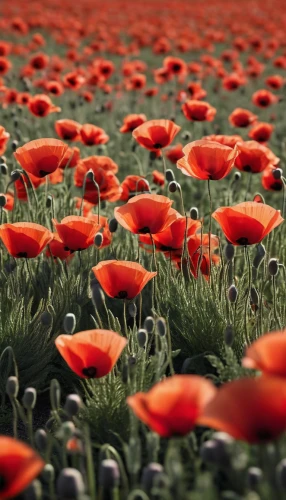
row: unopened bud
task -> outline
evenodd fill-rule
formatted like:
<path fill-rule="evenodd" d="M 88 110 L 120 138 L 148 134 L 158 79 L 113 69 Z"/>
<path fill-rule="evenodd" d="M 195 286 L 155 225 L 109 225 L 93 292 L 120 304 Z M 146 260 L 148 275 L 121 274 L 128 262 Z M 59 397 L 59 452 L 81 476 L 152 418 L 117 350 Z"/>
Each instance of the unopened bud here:
<path fill-rule="evenodd" d="M 48 195 L 46 201 L 46 208 L 51 208 L 53 204 L 53 197 L 50 195 Z"/>
<path fill-rule="evenodd" d="M 197 207 L 191 207 L 190 212 L 190 218 L 193 220 L 198 220 L 199 216 L 198 210 Z"/>
<path fill-rule="evenodd" d="M 7 381 L 6 386 L 6 391 L 7 395 L 11 398 L 16 398 L 18 394 L 19 388 L 19 382 L 17 377 L 15 376 L 10 376 Z"/>
<path fill-rule="evenodd" d="M 241 179 L 241 173 L 239 172 L 235 172 L 234 176 L 234 180 L 237 182 Z"/>
<path fill-rule="evenodd" d="M 74 314 L 72 313 L 67 313 L 64 318 L 63 324 L 63 328 L 66 334 L 71 334 L 74 332 L 76 325 L 76 319 Z"/>
<path fill-rule="evenodd" d="M 234 329 L 232 325 L 228 325 L 225 330 L 224 333 L 224 338 L 225 344 L 229 347 L 231 347 L 234 341 L 235 333 Z"/>
<path fill-rule="evenodd" d="M 24 395 L 22 400 L 23 404 L 23 405 L 27 410 L 31 410 L 34 409 L 36 402 L 37 397 L 37 393 L 35 388 L 30 387 L 26 389 L 25 390 Z"/>
<path fill-rule="evenodd" d="M 12 182 L 15 182 L 21 178 L 21 174 L 20 170 L 15 170 L 11 172 L 10 177 Z"/>
<path fill-rule="evenodd" d="M 215 441 L 213 440 L 206 440 L 202 445 L 200 449 L 200 455 L 203 461 L 203 462 L 212 464 L 216 462 L 216 449 L 217 445 Z"/>
<path fill-rule="evenodd" d="M 131 302 L 130 304 L 129 302 L 128 309 L 129 315 L 133 318 L 135 318 L 137 314 L 137 307 L 135 303 Z"/>
<path fill-rule="evenodd" d="M 178 183 L 175 181 L 171 181 L 169 184 L 168 189 L 170 193 L 175 193 L 178 189 Z"/>
<path fill-rule="evenodd" d="M 186 131 L 182 133 L 182 139 L 185 141 L 190 139 L 191 137 L 191 133 L 187 131 Z"/>
<path fill-rule="evenodd" d="M 54 468 L 51 464 L 46 464 L 43 469 L 41 475 L 41 476 L 46 483 L 49 483 L 54 482 L 55 473 Z"/>
<path fill-rule="evenodd" d="M 50 384 L 50 399 L 52 408 L 55 412 L 60 406 L 61 394 L 61 390 L 59 382 L 55 379 L 52 379 L 51 383 Z"/>
<path fill-rule="evenodd" d="M 1 171 L 2 176 L 3 175 L 7 175 L 8 173 L 8 168 L 6 164 L 7 163 L 1 163 L 0 167 Z"/>
<path fill-rule="evenodd" d="M 224 250 L 225 256 L 228 261 L 232 260 L 234 257 L 235 250 L 233 245 L 231 243 L 227 243 Z"/>
<path fill-rule="evenodd" d="M 141 348 L 144 348 L 146 345 L 148 338 L 148 334 L 146 330 L 144 329 L 139 329 L 138 334 L 137 332 L 137 337 L 138 343 Z"/>
<path fill-rule="evenodd" d="M 69 416 L 71 418 L 77 415 L 79 411 L 82 406 L 82 401 L 79 395 L 75 394 L 71 394 L 67 396 L 66 401 L 64 408 L 64 409 Z"/>
<path fill-rule="evenodd" d="M 40 452 L 45 453 L 45 452 L 47 448 L 48 440 L 46 431 L 43 429 L 37 429 L 34 436 L 35 438 L 35 443 L 37 447 Z"/>
<path fill-rule="evenodd" d="M 155 321 L 153 317 L 151 316 L 149 316 L 145 318 L 144 323 L 144 329 L 150 334 L 154 331 L 155 323 Z"/>
<path fill-rule="evenodd" d="M 164 337 L 166 335 L 167 329 L 166 322 L 164 318 L 161 317 L 156 320 L 156 328 L 160 336 Z"/>
<path fill-rule="evenodd" d="M 17 150 L 18 146 L 18 141 L 14 140 L 12 143 L 12 151 L 15 152 Z"/>
<path fill-rule="evenodd" d="M 51 313 L 48 311 L 44 311 L 41 315 L 40 319 L 42 324 L 43 325 L 48 327 L 51 326 L 53 318 Z"/>
<path fill-rule="evenodd" d="M 230 286 L 228 290 L 228 298 L 231 303 L 235 303 L 237 299 L 238 293 L 238 291 L 235 285 L 234 284 Z"/>
<path fill-rule="evenodd" d="M 4 194 L 0 194 L 0 208 L 4 208 L 7 202 L 7 199 L 5 195 Z"/>
<path fill-rule="evenodd" d="M 272 169 L 272 174 L 275 180 L 280 180 L 283 175 L 283 173 L 282 169 L 278 168 L 277 168 L 273 170 Z"/>
<path fill-rule="evenodd" d="M 274 258 L 273 258 L 269 260 L 268 265 L 268 270 L 270 275 L 274 277 L 278 275 L 279 269 L 278 260 Z"/>
<path fill-rule="evenodd" d="M 247 482 L 249 489 L 254 490 L 258 489 L 257 488 L 260 484 L 263 478 L 263 474 L 261 469 L 257 467 L 250 467 L 247 472 Z"/>
<path fill-rule="evenodd" d="M 116 219 L 114 218 L 109 221 L 109 231 L 112 233 L 116 232 L 118 227 L 118 223 Z"/>
<path fill-rule="evenodd" d="M 57 494 L 60 499 L 66 499 L 75 500 L 79 498 L 84 494 L 85 490 L 84 482 L 82 475 L 79 470 L 72 468 L 65 468 L 61 470 L 57 480 L 56 487 Z"/>
<path fill-rule="evenodd" d="M 174 173 L 171 169 L 167 169 L 166 172 L 165 179 L 166 177 L 167 182 L 170 182 L 175 181 L 175 177 Z"/>
<path fill-rule="evenodd" d="M 103 241 L 103 237 L 102 233 L 98 232 L 95 236 L 94 239 L 94 243 L 97 248 L 100 248 L 102 245 Z"/>
<path fill-rule="evenodd" d="M 99 486 L 104 489 L 111 490 L 119 486 L 120 478 L 120 473 L 118 464 L 115 460 L 111 459 L 105 459 L 100 463 L 99 474 Z"/>
<path fill-rule="evenodd" d="M 92 181 L 94 181 L 94 172 L 91 170 L 89 170 L 86 175 L 86 179 Z"/>
<path fill-rule="evenodd" d="M 154 485 L 154 482 L 156 478 L 157 477 L 163 473 L 163 468 L 161 464 L 157 463 L 149 463 L 143 470 L 141 481 L 143 489 L 148 493 L 150 493 Z"/>
<path fill-rule="evenodd" d="M 252 285 L 250 292 L 250 294 L 251 300 L 254 305 L 258 305 L 259 301 L 259 298 L 258 293 L 255 287 L 253 286 Z"/>
<path fill-rule="evenodd" d="M 62 424 L 62 425 L 59 432 L 61 437 L 65 440 L 67 440 L 73 436 L 75 431 L 75 426 L 73 422 L 71 421 L 67 421 Z"/>
<path fill-rule="evenodd" d="M 24 500 L 41 500 L 42 498 L 42 487 L 41 482 L 37 479 L 35 479 L 27 488 L 24 492 Z"/>
<path fill-rule="evenodd" d="M 100 283 L 93 283 L 92 281 L 91 286 L 91 290 L 92 300 L 94 307 L 99 308 L 104 304 L 105 300 L 104 292 L 99 284 Z"/>

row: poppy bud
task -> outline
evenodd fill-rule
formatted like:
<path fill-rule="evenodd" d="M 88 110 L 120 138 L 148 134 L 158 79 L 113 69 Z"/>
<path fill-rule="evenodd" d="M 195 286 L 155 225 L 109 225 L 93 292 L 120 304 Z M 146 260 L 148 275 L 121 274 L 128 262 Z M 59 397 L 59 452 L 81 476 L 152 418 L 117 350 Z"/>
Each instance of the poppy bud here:
<path fill-rule="evenodd" d="M 234 176 L 234 180 L 237 182 L 241 179 L 241 173 L 239 172 L 235 172 Z"/>
<path fill-rule="evenodd" d="M 0 157 L 1 163 L 6 163 L 7 161 L 7 160 L 6 156 L 3 155 Z"/>
<path fill-rule="evenodd" d="M 283 173 L 282 169 L 278 168 L 277 168 L 273 170 L 272 169 L 272 174 L 275 180 L 280 180 L 283 175 Z"/>
<path fill-rule="evenodd" d="M 149 159 L 151 162 L 155 160 L 156 160 L 157 156 L 155 151 L 150 151 L 149 158 Z M 136 145 L 137 148 L 137 143 L 135 143 Z"/>
<path fill-rule="evenodd" d="M 122 370 L 121 374 L 122 382 L 125 384 L 127 384 L 129 380 L 129 368 L 128 364 L 124 364 Z"/>
<path fill-rule="evenodd" d="M 85 493 L 85 488 L 83 478 L 81 473 L 77 469 L 71 468 L 65 468 L 61 470 L 61 471 L 57 479 L 56 488 L 57 494 L 59 498 L 66 499 L 75 500 Z"/>
<path fill-rule="evenodd" d="M 6 164 L 5 163 L 1 163 L 0 167 L 1 171 L 2 176 L 3 175 L 7 175 L 8 173 L 8 168 Z"/>
<path fill-rule="evenodd" d="M 150 334 L 154 331 L 155 323 L 155 321 L 153 317 L 151 316 L 149 316 L 145 318 L 144 323 L 144 327 L 146 331 Z"/>
<path fill-rule="evenodd" d="M 99 283 L 92 284 L 91 282 L 92 303 L 93 302 L 94 307 L 99 308 L 104 304 L 105 298 L 104 293 Z"/>
<path fill-rule="evenodd" d="M 23 405 L 27 410 L 31 410 L 34 409 L 36 402 L 37 397 L 37 393 L 35 388 L 30 387 L 26 389 L 25 390 L 24 395 L 22 400 L 23 404 Z"/>
<path fill-rule="evenodd" d="M 18 394 L 19 389 L 19 385 L 18 378 L 15 376 L 10 376 L 7 381 L 6 386 L 6 391 L 7 395 L 11 398 L 16 398 Z"/>
<path fill-rule="evenodd" d="M 263 476 L 262 470 L 260 468 L 256 467 L 250 467 L 247 472 L 247 482 L 249 489 L 254 490 L 256 490 L 260 483 L 261 483 Z"/>
<path fill-rule="evenodd" d="M 171 181 L 169 184 L 168 189 L 170 193 L 175 193 L 178 189 L 178 183 L 175 181 Z"/>
<path fill-rule="evenodd" d="M 61 391 L 60 385 L 58 381 L 56 379 L 52 379 L 51 383 L 50 384 L 50 397 L 52 409 L 55 411 L 60 407 Z"/>
<path fill-rule="evenodd" d="M 92 181 L 94 181 L 94 174 L 92 170 L 89 170 L 86 175 L 86 179 Z"/>
<path fill-rule="evenodd" d="M 195 207 L 191 207 L 190 212 L 190 218 L 193 220 L 198 220 L 199 216 L 198 209 Z"/>
<path fill-rule="evenodd" d="M 10 177 L 12 182 L 15 182 L 20 179 L 21 175 L 21 174 L 20 170 L 15 170 L 11 172 Z"/>
<path fill-rule="evenodd" d="M 111 459 L 105 459 L 100 463 L 99 472 L 99 485 L 104 489 L 113 489 L 119 486 L 120 477 L 120 473 L 118 464 L 115 460 Z"/>
<path fill-rule="evenodd" d="M 14 123 L 14 127 L 17 128 L 19 124 L 19 121 L 17 117 L 15 117 L 13 123 Z"/>
<path fill-rule="evenodd" d="M 101 234 L 100 232 L 96 234 L 94 238 L 94 242 L 95 246 L 99 249 L 102 245 L 103 241 L 103 237 L 102 232 Z"/>
<path fill-rule="evenodd" d="M 26 489 L 24 492 L 24 500 L 41 500 L 42 496 L 42 486 L 40 481 L 36 479 L 26 488 Z"/>
<path fill-rule="evenodd" d="M 53 197 L 50 195 L 48 195 L 46 201 L 46 208 L 51 208 L 53 204 Z"/>
<path fill-rule="evenodd" d="M 235 251 L 234 247 L 235 246 L 230 243 L 226 243 L 228 244 L 225 247 L 225 251 L 224 249 L 225 256 L 228 261 L 231 261 L 233 259 Z"/>
<path fill-rule="evenodd" d="M 235 303 L 237 299 L 238 293 L 238 291 L 235 285 L 234 284 L 230 286 L 228 290 L 228 298 L 231 303 Z"/>
<path fill-rule="evenodd" d="M 224 338 L 225 344 L 229 347 L 231 347 L 233 343 L 234 339 L 235 333 L 234 329 L 232 325 L 228 325 L 225 330 L 224 333 Z"/>
<path fill-rule="evenodd" d="M 182 139 L 185 141 L 191 139 L 191 133 L 187 131 L 186 130 L 183 134 L 182 132 Z"/>
<path fill-rule="evenodd" d="M 46 431 L 43 429 L 37 429 L 35 433 L 35 442 L 37 447 L 40 452 L 45 453 L 45 452 L 47 448 L 48 440 Z"/>
<path fill-rule="evenodd" d="M 129 314 L 132 318 L 135 318 L 137 314 L 137 308 L 135 303 L 131 302 L 128 306 L 128 310 Z"/>
<path fill-rule="evenodd" d="M 74 314 L 72 313 L 67 313 L 64 318 L 63 324 L 63 328 L 66 334 L 71 334 L 74 332 L 76 324 L 76 319 Z"/>
<path fill-rule="evenodd" d="M 258 293 L 255 287 L 253 286 L 252 285 L 250 292 L 251 300 L 254 305 L 258 305 L 259 301 L 259 298 Z"/>
<path fill-rule="evenodd" d="M 137 337 L 138 343 L 141 348 L 144 348 L 147 342 L 148 338 L 148 334 L 146 330 L 144 329 L 139 329 L 138 334 L 137 332 Z"/>
<path fill-rule="evenodd" d="M 82 401 L 80 397 L 76 394 L 71 394 L 67 396 L 66 401 L 64 408 L 64 409 L 69 416 L 71 418 L 77 415 L 77 414 L 82 406 Z"/>
<path fill-rule="evenodd" d="M 279 269 L 278 260 L 274 258 L 273 258 L 269 260 L 268 265 L 268 270 L 270 275 L 274 277 L 278 275 Z"/>
<path fill-rule="evenodd" d="M 164 318 L 161 317 L 156 320 L 156 327 L 158 332 L 160 336 L 164 337 L 166 335 L 167 329 L 166 322 Z"/>
<path fill-rule="evenodd" d="M 0 197 L 0 208 L 6 207 L 5 206 L 7 202 L 7 199 L 5 195 L 3 194 L 1 194 Z"/>
<path fill-rule="evenodd" d="M 266 255 L 266 251 L 264 245 L 261 243 L 259 243 L 256 248 L 257 252 L 258 255 L 264 257 Z"/>
<path fill-rule="evenodd" d="M 216 455 L 215 451 L 217 446 L 215 441 L 213 440 L 206 440 L 202 445 L 200 449 L 200 455 L 204 463 L 215 463 L 216 461 Z"/>
<path fill-rule="evenodd" d="M 41 475 L 46 483 L 53 482 L 54 482 L 55 473 L 54 471 L 54 467 L 50 464 L 46 464 L 43 469 Z"/>
<path fill-rule="evenodd" d="M 175 176 L 173 171 L 171 169 L 167 169 L 166 172 L 166 173 L 165 177 L 168 182 L 171 182 L 175 180 Z"/>
<path fill-rule="evenodd" d="M 109 231 L 112 233 L 116 232 L 116 231 L 118 227 L 118 223 L 116 219 L 114 218 L 109 221 Z"/>
<path fill-rule="evenodd" d="M 144 467 L 141 479 L 141 483 L 144 490 L 148 493 L 150 493 L 154 485 L 155 478 L 159 476 L 158 475 L 163 473 L 163 468 L 161 464 L 157 463 L 150 463 L 145 467 Z"/>
<path fill-rule="evenodd" d="M 73 422 L 71 421 L 67 421 L 62 424 L 62 425 L 59 432 L 60 436 L 65 440 L 67 440 L 73 436 L 75 431 L 75 426 Z"/>
<path fill-rule="evenodd" d="M 53 318 L 50 312 L 46 311 L 44 311 L 41 315 L 40 319 L 42 324 L 43 325 L 48 327 L 51 326 Z"/>
<path fill-rule="evenodd" d="M 18 146 L 18 141 L 14 140 L 13 140 L 12 145 L 12 151 L 15 152 L 17 150 Z"/>
<path fill-rule="evenodd" d="M 282 490 L 286 489 L 286 459 L 282 459 L 279 463 L 276 468 L 276 476 L 278 485 L 280 486 Z"/>

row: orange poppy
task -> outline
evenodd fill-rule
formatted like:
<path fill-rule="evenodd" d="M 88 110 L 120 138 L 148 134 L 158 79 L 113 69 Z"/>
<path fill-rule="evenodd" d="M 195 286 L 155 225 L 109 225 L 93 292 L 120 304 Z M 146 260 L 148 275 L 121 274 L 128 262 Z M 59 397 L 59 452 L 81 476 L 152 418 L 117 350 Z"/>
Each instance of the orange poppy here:
<path fill-rule="evenodd" d="M 28 105 L 29 102 L 31 98 L 31 95 L 27 92 L 19 92 L 16 100 L 17 104 L 24 106 Z"/>
<path fill-rule="evenodd" d="M 80 132 L 81 132 L 82 125 L 79 123 L 73 120 L 65 119 L 60 119 L 62 120 L 57 120 L 55 123 L 55 129 L 57 134 L 61 139 L 71 141 L 79 141 L 81 138 Z"/>
<path fill-rule="evenodd" d="M 29 62 L 29 64 L 33 69 L 38 70 L 42 70 L 46 68 L 48 64 L 49 60 L 49 58 L 46 54 L 42 53 L 37 53 L 39 54 L 34 54 L 31 58 Z"/>
<path fill-rule="evenodd" d="M 278 90 L 282 87 L 284 86 L 285 82 L 285 78 L 284 78 L 280 75 L 272 75 L 268 77 L 267 77 L 265 81 L 265 82 L 270 88 L 274 90 Z"/>
<path fill-rule="evenodd" d="M 100 225 L 100 231 L 102 235 L 103 239 L 100 247 L 101 249 L 106 247 L 110 245 L 112 241 L 112 234 L 109 229 L 108 219 L 105 217 L 100 215 L 98 219 L 98 215 L 94 215 L 93 213 L 89 212 L 88 214 L 87 212 L 87 217 L 93 220 L 95 223 Z M 88 206 L 86 206 L 87 210 Z"/>
<path fill-rule="evenodd" d="M 285 354 L 286 356 L 286 340 L 285 331 L 277 331 L 265 334 L 250 345 L 247 349 L 244 357 L 241 363 L 244 367 L 261 371 L 267 375 L 286 377 Z"/>
<path fill-rule="evenodd" d="M 127 398 L 127 402 L 137 417 L 156 433 L 163 437 L 179 436 L 183 436 L 189 433 L 195 426 L 206 405 L 215 397 L 217 391 L 214 385 L 209 381 L 200 376 L 192 375 L 174 375 L 154 385 L 148 393 L 139 392 L 134 395 Z"/>
<path fill-rule="evenodd" d="M 105 261 L 102 261 L 94 267 L 92 269 L 96 278 L 107 295 L 113 298 L 130 300 L 135 298 L 142 290 L 151 279 L 157 275 L 157 272 L 149 272 L 136 262 L 113 260 L 109 260 Z"/>
<path fill-rule="evenodd" d="M 52 257 L 55 259 L 59 258 L 61 260 L 66 260 L 72 256 L 70 251 L 65 249 L 65 245 L 62 241 L 57 233 L 53 233 L 53 238 L 49 244 L 49 246 L 46 252 L 46 256 L 48 257 Z"/>
<path fill-rule="evenodd" d="M 0 126 L 0 155 L 2 155 L 5 153 L 8 141 L 9 141 L 10 135 L 5 129 L 4 127 Z"/>
<path fill-rule="evenodd" d="M 187 100 L 182 106 L 182 110 L 186 118 L 191 121 L 213 121 L 216 114 L 216 109 L 208 103 L 197 100 Z"/>
<path fill-rule="evenodd" d="M 53 236 L 51 232 L 43 226 L 38 224 L 26 222 L 18 222 L 11 224 L 7 223 L 0 226 L 0 237 L 9 254 L 16 258 L 35 258 L 41 253 L 46 245 L 52 240 Z"/>
<path fill-rule="evenodd" d="M 124 180 L 121 185 L 122 189 L 122 193 L 120 197 L 121 202 L 122 201 L 128 201 L 132 196 L 136 195 L 141 192 L 149 192 L 150 188 L 149 184 L 147 180 L 140 176 L 134 175 L 128 175 Z"/>
<path fill-rule="evenodd" d="M 2 500 L 10 498 L 16 498 L 23 490 L 27 488 L 32 481 L 38 476 L 44 467 L 45 463 L 44 461 L 34 450 L 24 443 L 10 437 L 4 436 L 0 436 L 0 458 L 1 480 L 1 489 L 0 496 Z"/>
<path fill-rule="evenodd" d="M 197 278 L 199 269 L 198 268 L 200 263 L 200 271 L 204 277 L 208 280 L 210 273 L 210 251 L 211 253 L 211 260 L 213 265 L 218 265 L 220 261 L 220 257 L 213 252 L 219 247 L 219 241 L 218 237 L 212 234 L 209 240 L 209 234 L 193 234 L 188 240 L 188 251 L 190 258 L 190 269 L 194 277 Z"/>
<path fill-rule="evenodd" d="M 77 166 L 75 173 L 75 185 L 80 188 L 83 184 L 84 177 L 86 173 L 91 169 L 95 175 L 97 171 L 103 170 L 105 171 L 109 171 L 113 173 L 118 173 L 118 166 L 110 157 L 93 155 L 93 156 L 88 157 L 81 159 Z"/>
<path fill-rule="evenodd" d="M 239 142 L 243 142 L 243 140 L 241 136 L 237 135 L 217 135 L 213 134 L 208 136 L 204 136 L 202 139 L 211 141 L 218 142 L 223 145 L 233 148 L 234 148 L 238 141 Z"/>
<path fill-rule="evenodd" d="M 133 132 L 133 130 L 134 130 L 143 123 L 147 121 L 147 117 L 143 114 L 128 114 L 123 120 L 123 124 L 120 129 L 120 132 L 123 133 Z"/>
<path fill-rule="evenodd" d="M 264 108 L 278 102 L 278 97 L 269 91 L 267 90 L 262 89 L 257 91 L 252 95 L 252 100 L 253 104 L 259 107 Z"/>
<path fill-rule="evenodd" d="M 243 128 L 247 127 L 251 124 L 257 120 L 257 116 L 250 111 L 246 109 L 240 108 L 236 108 L 229 116 L 229 121 L 232 126 L 237 127 Z"/>
<path fill-rule="evenodd" d="M 168 70 L 168 69 L 164 67 L 165 68 L 161 68 L 154 70 L 154 79 L 157 84 L 163 84 L 169 81 L 173 78 L 173 76 Z"/>
<path fill-rule="evenodd" d="M 132 74 L 126 82 L 126 90 L 130 90 L 137 91 L 143 89 L 146 85 L 146 76 L 143 74 L 136 73 Z"/>
<path fill-rule="evenodd" d="M 54 172 L 59 166 L 68 148 L 69 147 L 60 140 L 47 138 L 48 139 L 37 139 L 29 142 L 17 149 L 14 155 L 16 159 L 24 170 L 32 174 L 37 177 L 41 178 Z"/>
<path fill-rule="evenodd" d="M 77 72 L 73 71 L 68 73 L 64 75 L 63 79 L 63 83 L 66 88 L 70 88 L 72 90 L 76 90 L 80 89 L 85 82 L 85 78 Z"/>
<path fill-rule="evenodd" d="M 187 229 L 186 226 L 186 217 L 182 216 L 178 213 L 177 218 L 168 228 L 161 232 L 153 236 L 153 240 L 155 244 L 157 249 L 169 255 L 169 253 L 173 254 L 174 253 L 177 257 L 181 257 L 183 247 L 184 243 L 185 237 L 189 238 L 192 235 L 201 227 L 201 222 L 198 220 L 194 220 L 187 217 Z"/>
<path fill-rule="evenodd" d="M 153 183 L 159 186 L 164 186 L 165 182 L 165 178 L 164 174 L 163 174 L 157 170 L 154 170 L 152 173 L 152 177 Z"/>
<path fill-rule="evenodd" d="M 262 174 L 261 181 L 262 185 L 265 190 L 274 191 L 282 191 L 283 187 L 283 182 L 281 178 L 275 179 L 274 175 L 273 174 L 274 170 L 272 167 L 269 167 L 265 168 Z"/>
<path fill-rule="evenodd" d="M 48 96 L 44 94 L 38 94 L 31 97 L 28 103 L 28 107 L 31 113 L 35 116 L 40 117 L 44 117 L 51 113 L 61 111 L 61 108 L 56 106 L 53 104 Z"/>
<path fill-rule="evenodd" d="M 262 145 L 255 141 L 247 141 L 237 144 L 237 149 L 239 153 L 235 161 L 235 167 L 242 171 L 246 172 L 250 172 L 253 174 L 262 172 L 267 167 L 275 165 L 279 162 L 279 158 L 274 155 L 266 146 Z"/>
<path fill-rule="evenodd" d="M 127 343 L 126 339 L 117 333 L 107 330 L 94 329 L 80 332 L 73 335 L 61 335 L 56 338 L 55 343 L 58 350 L 68 365 L 79 377 L 86 378 L 101 378 L 108 374 L 112 369 L 116 363 Z"/>
<path fill-rule="evenodd" d="M 13 194 L 6 192 L 8 193 L 0 193 L 0 196 L 5 196 L 6 198 L 6 203 L 4 207 L 2 207 L 9 211 L 12 211 L 14 206 L 14 198 Z"/>
<path fill-rule="evenodd" d="M 188 93 L 189 93 L 193 101 L 194 100 L 199 100 L 203 99 L 207 96 L 207 92 L 202 88 L 200 83 L 198 82 L 189 82 L 187 86 Z"/>
<path fill-rule="evenodd" d="M 75 168 L 80 160 L 80 152 L 79 148 L 75 147 L 68 147 L 63 157 L 59 166 L 60 169 L 71 168 Z"/>
<path fill-rule="evenodd" d="M 262 144 L 267 142 L 271 137 L 272 133 L 274 129 L 274 126 L 268 123 L 262 122 L 257 122 L 250 130 L 248 134 L 249 137 L 254 140 Z"/>
<path fill-rule="evenodd" d="M 60 223 L 55 219 L 53 219 L 53 223 L 58 233 L 60 238 L 64 244 L 64 250 L 70 250 L 71 252 L 84 250 L 93 244 L 95 234 L 100 230 L 100 225 L 95 221 L 85 217 L 79 216 L 66 216 Z"/>
<path fill-rule="evenodd" d="M 202 180 L 218 180 L 227 176 L 233 167 L 236 158 L 238 154 L 236 147 L 232 148 L 219 143 L 202 139 L 190 143 L 183 148 L 184 157 L 177 162 L 177 167 L 186 175 Z"/>
<path fill-rule="evenodd" d="M 100 200 L 107 200 L 111 202 L 116 201 L 120 198 L 122 191 L 119 180 L 114 174 L 118 167 L 109 157 L 92 156 L 79 161 L 75 171 L 74 182 L 77 187 L 82 187 L 86 173 L 91 169 L 94 174 L 94 179 L 100 190 Z M 94 204 L 94 205 L 98 204 L 98 191 L 92 180 L 86 179 L 84 199 Z"/>
<path fill-rule="evenodd" d="M 176 57 L 171 56 L 164 58 L 163 65 L 167 70 L 170 74 L 177 76 L 181 75 L 185 75 L 187 72 L 187 65 L 184 60 Z"/>
<path fill-rule="evenodd" d="M 157 120 L 150 120 L 144 123 L 135 129 L 132 134 L 138 143 L 143 147 L 149 150 L 154 151 L 160 150 L 170 145 L 174 138 L 182 128 L 178 126 L 172 121 L 163 119 Z"/>
<path fill-rule="evenodd" d="M 159 91 L 158 87 L 151 87 L 149 88 L 144 91 L 144 95 L 149 98 L 153 97 L 157 95 Z"/>
<path fill-rule="evenodd" d="M 59 82 L 54 80 L 46 83 L 45 87 L 47 91 L 48 92 L 53 95 L 57 97 L 62 95 L 64 93 L 64 89 L 62 84 Z"/>
<path fill-rule="evenodd" d="M 286 430 L 286 383 L 281 377 L 274 377 L 267 376 L 255 378 L 245 378 L 227 383 L 220 388 L 215 396 L 205 408 L 201 416 L 198 420 L 199 425 L 207 426 L 228 433 L 236 439 L 242 440 L 250 443 L 257 444 L 275 440 Z"/>
<path fill-rule="evenodd" d="M 143 194 L 132 197 L 124 206 L 114 208 L 114 215 L 117 221 L 126 229 L 135 234 L 154 234 L 162 232 L 174 222 L 178 217 L 178 212 L 171 208 L 173 201 L 166 197 L 161 195 L 151 194 Z"/>
<path fill-rule="evenodd" d="M 172 147 L 166 152 L 166 157 L 172 162 L 170 163 L 176 164 L 178 160 L 180 160 L 184 156 L 182 143 L 181 145 L 180 143 Z"/>
<path fill-rule="evenodd" d="M 0 76 L 2 76 L 8 73 L 12 67 L 12 65 L 11 63 L 7 58 L 3 57 L 0 56 Z"/>
<path fill-rule="evenodd" d="M 84 144 L 88 146 L 103 144 L 107 143 L 109 141 L 109 137 L 102 128 L 96 126 L 92 124 L 85 124 L 81 127 L 80 131 L 81 139 Z"/>
<path fill-rule="evenodd" d="M 246 83 L 246 79 L 242 76 L 236 73 L 231 73 L 233 74 L 227 75 L 225 76 L 222 81 L 222 85 L 225 90 L 230 91 L 234 91 L 245 84 Z"/>
<path fill-rule="evenodd" d="M 282 223 L 284 219 L 280 216 L 280 211 L 275 209 L 268 205 L 254 202 L 244 202 L 231 207 L 222 207 L 217 209 L 212 215 L 212 216 L 220 226 L 228 241 L 235 245 L 241 245 L 245 246 L 259 243 L 275 228 Z"/>

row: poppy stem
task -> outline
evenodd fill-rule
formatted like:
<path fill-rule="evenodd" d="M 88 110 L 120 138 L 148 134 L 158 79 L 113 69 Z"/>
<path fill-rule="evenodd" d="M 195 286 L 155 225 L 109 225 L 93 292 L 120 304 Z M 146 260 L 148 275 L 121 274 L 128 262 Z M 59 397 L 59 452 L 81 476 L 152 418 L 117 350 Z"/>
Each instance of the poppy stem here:
<path fill-rule="evenodd" d="M 285 178 L 283 177 L 280 179 L 282 180 L 283 188 L 283 192 L 282 205 L 282 209 L 281 214 L 284 219 L 285 208 L 286 194 L 286 189 Z"/>
<path fill-rule="evenodd" d="M 139 298 L 139 329 L 141 328 L 142 318 L 142 294 L 140 291 Z"/>
<path fill-rule="evenodd" d="M 245 254 L 245 258 L 248 268 L 248 285 L 246 297 L 245 301 L 244 316 L 245 335 L 248 346 L 251 342 L 248 333 L 248 324 L 247 320 L 248 314 L 248 308 L 251 290 L 252 276 L 251 262 L 247 246 L 244 247 Z"/>
<path fill-rule="evenodd" d="M 252 180 L 252 173 L 249 173 L 249 177 L 246 190 L 245 195 L 244 201 L 247 201 L 247 197 L 251 190 Z"/>
<path fill-rule="evenodd" d="M 273 310 L 274 318 L 275 320 L 278 325 L 279 330 L 283 329 L 282 328 L 280 319 L 278 314 L 277 307 L 277 297 L 275 280 L 275 276 L 272 276 L 273 295 Z"/>
<path fill-rule="evenodd" d="M 124 329 L 126 338 L 130 337 L 129 336 L 128 328 L 127 326 L 126 309 L 126 300 L 124 300 L 123 305 L 123 315 Z"/>
<path fill-rule="evenodd" d="M 181 203 L 181 208 L 183 217 L 184 216 L 186 215 L 184 206 L 184 202 L 183 197 L 181 185 L 178 182 L 178 187 L 180 195 Z"/>
<path fill-rule="evenodd" d="M 211 255 L 211 242 L 212 224 L 212 200 L 211 193 L 210 180 L 208 179 L 208 186 L 209 204 L 210 208 L 209 221 L 209 270 L 210 286 L 211 284 L 211 272 L 212 268 Z"/>
<path fill-rule="evenodd" d="M 163 167 L 163 171 L 165 182 L 165 186 L 166 184 L 166 169 L 167 171 L 166 161 L 163 151 L 161 150 L 162 157 Z"/>
<path fill-rule="evenodd" d="M 98 220 L 98 225 L 100 222 L 100 189 L 98 184 L 93 178 L 93 183 L 97 190 L 98 200 L 97 210 Z"/>

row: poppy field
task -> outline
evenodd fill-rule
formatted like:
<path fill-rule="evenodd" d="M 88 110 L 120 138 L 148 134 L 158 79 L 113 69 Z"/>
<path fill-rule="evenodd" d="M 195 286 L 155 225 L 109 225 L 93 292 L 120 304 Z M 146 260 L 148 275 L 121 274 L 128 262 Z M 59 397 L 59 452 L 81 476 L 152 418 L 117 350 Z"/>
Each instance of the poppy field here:
<path fill-rule="evenodd" d="M 282 0 L 227 2 L 147 1 L 142 5 L 122 0 L 68 2 L 11 0 L 0 5 L 0 484 L 0 499 L 47 500 L 284 500 L 286 496 L 286 240 L 285 228 L 286 178 L 283 171 L 286 158 L 286 18 Z"/>

